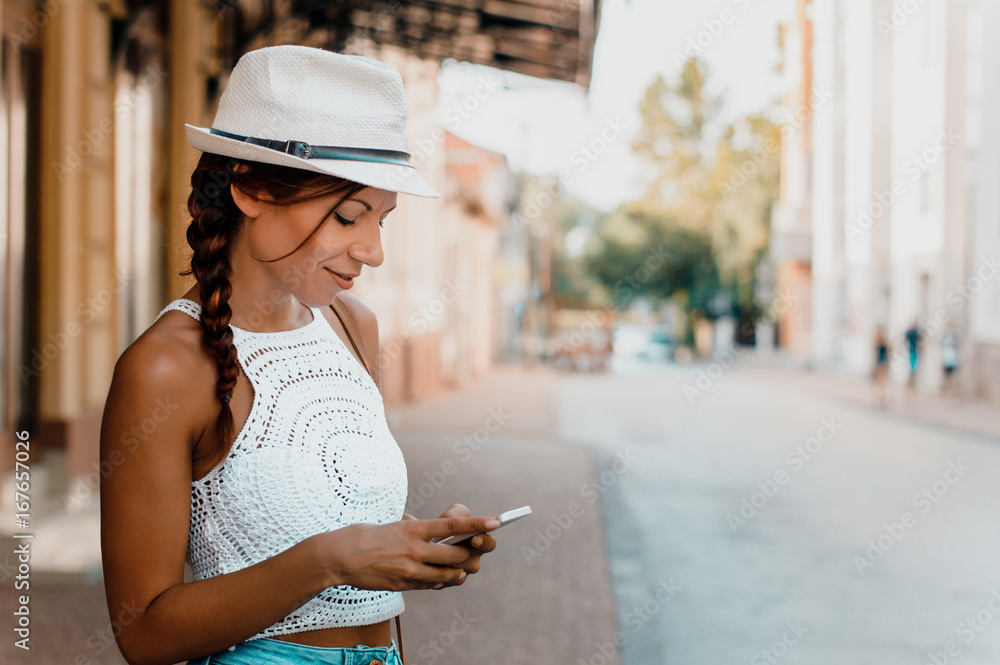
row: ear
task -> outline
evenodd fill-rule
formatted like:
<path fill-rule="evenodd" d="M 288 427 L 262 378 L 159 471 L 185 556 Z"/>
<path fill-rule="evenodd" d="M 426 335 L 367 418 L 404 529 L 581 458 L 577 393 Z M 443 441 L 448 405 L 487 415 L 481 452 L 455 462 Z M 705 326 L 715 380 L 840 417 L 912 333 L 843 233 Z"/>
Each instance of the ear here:
<path fill-rule="evenodd" d="M 259 216 L 262 211 L 263 206 L 259 201 L 248 195 L 238 188 L 235 183 L 230 183 L 230 189 L 233 200 L 235 204 L 243 213 L 248 218 L 255 218 Z"/>

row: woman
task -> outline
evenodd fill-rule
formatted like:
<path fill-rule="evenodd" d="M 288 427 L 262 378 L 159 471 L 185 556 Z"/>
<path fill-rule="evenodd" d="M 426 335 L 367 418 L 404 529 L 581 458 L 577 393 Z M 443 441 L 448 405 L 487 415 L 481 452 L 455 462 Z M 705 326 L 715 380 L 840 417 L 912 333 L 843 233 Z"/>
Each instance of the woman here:
<path fill-rule="evenodd" d="M 886 386 L 889 368 L 889 362 L 888 341 L 883 327 L 879 326 L 876 331 L 875 346 L 876 362 L 872 372 L 874 400 L 877 406 L 886 406 Z"/>
<path fill-rule="evenodd" d="M 955 379 L 955 375 L 958 363 L 960 339 L 953 323 L 948 322 L 941 339 L 942 353 L 942 362 L 944 377 L 942 390 L 944 395 L 949 396 L 958 396 L 957 386 Z"/>
<path fill-rule="evenodd" d="M 405 464 L 387 425 L 378 386 L 365 370 L 378 348 L 377 321 L 362 301 L 346 293 L 365 267 L 383 263 L 379 229 L 401 193 L 438 196 L 406 160 L 406 107 L 400 74 L 375 60 L 294 45 L 251 51 L 237 62 L 210 130 L 187 126 L 188 141 L 203 153 L 193 173 L 187 235 L 196 285 L 170 304 L 117 361 L 102 423 L 100 457 L 114 469 L 101 483 L 102 552 L 107 598 L 112 619 L 131 607 L 130 620 L 117 622 L 116 640 L 127 661 L 133 665 L 259 663 L 396 663 L 399 656 L 388 622 L 403 610 L 401 590 L 442 588 L 462 584 L 497 543 L 487 532 L 498 524 L 455 503 L 437 519 L 419 520 L 403 513 L 406 494 Z M 355 341 L 329 304 L 339 295 L 356 332 L 361 354 L 351 350 Z M 480 533 L 467 545 L 441 545 L 431 540 L 458 533 Z M 156 429 L 139 441 L 133 430 L 155 413 Z M 195 581 L 183 583 L 184 561 L 191 563 Z"/>

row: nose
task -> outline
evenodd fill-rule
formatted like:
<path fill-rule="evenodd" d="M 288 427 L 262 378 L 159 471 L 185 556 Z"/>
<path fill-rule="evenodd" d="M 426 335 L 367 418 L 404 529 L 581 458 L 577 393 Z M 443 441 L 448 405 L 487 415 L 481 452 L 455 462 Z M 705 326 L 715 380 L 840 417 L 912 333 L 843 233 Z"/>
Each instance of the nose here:
<path fill-rule="evenodd" d="M 384 257 L 381 241 L 381 230 L 377 222 L 363 225 L 358 229 L 358 236 L 352 244 L 349 253 L 354 258 L 371 267 L 377 267 L 382 264 Z"/>

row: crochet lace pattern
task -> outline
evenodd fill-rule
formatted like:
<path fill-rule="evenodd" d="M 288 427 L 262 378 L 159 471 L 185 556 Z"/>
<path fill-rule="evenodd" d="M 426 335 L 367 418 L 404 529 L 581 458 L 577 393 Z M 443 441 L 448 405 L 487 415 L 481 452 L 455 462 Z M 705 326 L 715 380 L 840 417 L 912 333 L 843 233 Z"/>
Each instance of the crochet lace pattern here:
<path fill-rule="evenodd" d="M 277 332 L 252 332 L 231 326 L 241 368 L 256 391 L 249 417 L 236 437 L 229 454 L 202 478 L 192 482 L 190 526 L 187 557 L 196 580 L 233 572 L 273 556 L 312 535 L 355 523 L 382 524 L 402 519 L 408 489 L 404 458 L 388 427 L 381 395 L 370 375 L 347 348 L 318 308 L 311 308 L 314 320 L 301 328 Z M 292 613 L 249 639 L 341 626 L 367 625 L 386 620 L 404 611 L 401 592 L 363 590 L 347 585 L 328 587 Z M 174 308 L 199 320 L 201 305 L 182 297 L 168 304 L 158 316 Z"/>

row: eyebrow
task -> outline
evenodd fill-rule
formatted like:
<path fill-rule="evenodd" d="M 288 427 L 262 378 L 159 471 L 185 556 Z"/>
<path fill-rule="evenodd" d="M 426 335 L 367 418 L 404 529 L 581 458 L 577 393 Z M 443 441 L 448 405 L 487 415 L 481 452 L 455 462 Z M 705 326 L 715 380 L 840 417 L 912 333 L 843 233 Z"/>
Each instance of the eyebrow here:
<path fill-rule="evenodd" d="M 368 211 L 372 211 L 372 207 L 368 203 L 361 199 L 351 198 L 343 202 L 345 203 L 351 201 L 362 203 Z M 386 213 L 390 212 L 396 208 L 398 204 L 386 210 Z"/>
<path fill-rule="evenodd" d="M 347 199 L 338 204 L 334 204 L 328 212 L 324 217 L 324 221 L 332 215 L 337 208 L 341 205 L 348 202 L 356 202 L 360 203 L 364 205 L 368 211 L 372 211 L 372 207 L 366 202 L 360 199 L 350 198 L 352 199 Z M 386 213 L 387 214 L 396 208 L 398 204 L 387 210 Z"/>

